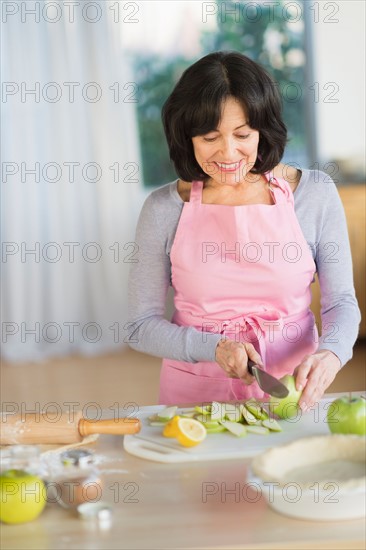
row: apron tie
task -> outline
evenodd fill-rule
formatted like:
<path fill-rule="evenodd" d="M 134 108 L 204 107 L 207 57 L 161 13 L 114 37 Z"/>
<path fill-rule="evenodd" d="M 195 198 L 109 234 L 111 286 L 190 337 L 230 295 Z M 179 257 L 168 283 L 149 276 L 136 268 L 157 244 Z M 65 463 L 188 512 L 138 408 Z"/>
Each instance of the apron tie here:
<path fill-rule="evenodd" d="M 242 341 L 241 334 L 246 333 L 245 342 L 253 343 L 253 340 L 247 337 L 251 331 L 254 333 L 255 337 L 254 341 L 258 343 L 259 353 L 265 365 L 266 353 L 266 335 L 269 331 L 269 338 L 271 342 L 272 331 L 282 330 L 284 323 L 283 318 L 278 310 L 268 310 L 256 313 L 252 313 L 227 321 L 222 322 L 223 328 L 221 332 L 225 337 L 229 333 L 235 333 L 235 341 Z"/>

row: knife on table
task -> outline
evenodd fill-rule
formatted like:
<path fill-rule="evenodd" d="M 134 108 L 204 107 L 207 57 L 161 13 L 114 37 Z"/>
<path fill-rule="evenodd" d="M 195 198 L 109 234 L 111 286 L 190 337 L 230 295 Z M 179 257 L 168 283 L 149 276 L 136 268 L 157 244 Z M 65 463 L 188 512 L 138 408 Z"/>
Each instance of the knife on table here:
<path fill-rule="evenodd" d="M 248 358 L 248 363 L 247 367 L 250 374 L 254 376 L 260 388 L 266 393 L 278 398 L 283 398 L 287 396 L 289 392 L 288 388 L 281 382 L 279 380 L 262 369 L 254 362 Z"/>

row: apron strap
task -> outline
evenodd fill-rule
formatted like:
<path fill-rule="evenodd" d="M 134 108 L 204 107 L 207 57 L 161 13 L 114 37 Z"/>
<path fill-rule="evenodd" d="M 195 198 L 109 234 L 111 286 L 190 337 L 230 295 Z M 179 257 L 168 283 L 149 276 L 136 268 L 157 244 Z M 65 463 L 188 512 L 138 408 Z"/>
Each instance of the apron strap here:
<path fill-rule="evenodd" d="M 284 203 L 289 201 L 293 203 L 291 200 L 289 192 L 290 191 L 292 196 L 292 192 L 287 183 L 285 185 L 285 181 L 281 178 L 277 179 L 273 174 L 273 171 L 269 171 L 264 174 L 268 182 L 270 190 L 274 199 L 276 204 L 280 203 Z"/>
<path fill-rule="evenodd" d="M 197 180 L 193 180 L 191 184 L 190 200 L 189 202 L 193 204 L 201 204 L 202 202 L 202 197 L 203 181 Z"/>

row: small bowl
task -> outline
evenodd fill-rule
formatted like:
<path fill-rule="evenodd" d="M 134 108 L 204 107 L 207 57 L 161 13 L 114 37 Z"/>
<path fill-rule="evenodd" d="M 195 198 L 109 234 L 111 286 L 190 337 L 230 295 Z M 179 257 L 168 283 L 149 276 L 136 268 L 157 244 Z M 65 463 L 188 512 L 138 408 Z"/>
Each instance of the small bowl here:
<path fill-rule="evenodd" d="M 365 470 L 366 440 L 363 436 L 334 434 L 323 436 L 303 438 L 289 444 L 272 448 L 255 457 L 251 464 L 250 481 L 258 484 L 271 507 L 278 512 L 287 516 L 310 520 L 335 521 L 361 518 L 365 517 L 366 507 L 366 475 Z"/>
<path fill-rule="evenodd" d="M 108 502 L 101 501 L 97 502 L 91 502 L 80 504 L 77 508 L 78 513 L 79 517 L 90 522 L 97 522 L 100 527 L 106 529 L 110 528 L 112 524 L 113 514 L 113 510 L 112 506 Z"/>

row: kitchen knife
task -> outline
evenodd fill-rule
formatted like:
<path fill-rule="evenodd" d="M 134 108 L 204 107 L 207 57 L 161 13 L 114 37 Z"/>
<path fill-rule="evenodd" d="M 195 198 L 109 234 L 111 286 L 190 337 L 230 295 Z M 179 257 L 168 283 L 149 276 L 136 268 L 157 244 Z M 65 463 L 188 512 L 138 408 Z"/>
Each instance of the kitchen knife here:
<path fill-rule="evenodd" d="M 269 374 L 259 367 L 256 363 L 249 359 L 247 367 L 250 374 L 254 376 L 260 388 L 266 393 L 278 398 L 283 398 L 287 396 L 289 392 L 288 388 L 283 384 L 276 378 Z"/>

